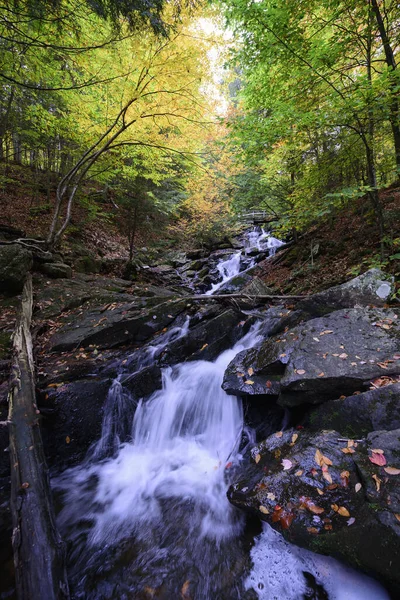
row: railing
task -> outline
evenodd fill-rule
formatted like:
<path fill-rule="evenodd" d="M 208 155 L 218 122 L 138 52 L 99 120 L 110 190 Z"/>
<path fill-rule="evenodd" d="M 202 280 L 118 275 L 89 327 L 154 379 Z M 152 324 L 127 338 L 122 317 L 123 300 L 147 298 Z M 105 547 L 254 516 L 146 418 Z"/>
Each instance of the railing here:
<path fill-rule="evenodd" d="M 245 222 L 254 222 L 252 223 L 261 222 L 266 222 L 276 220 L 276 216 L 266 211 L 253 211 L 245 213 L 240 213 L 238 216 L 239 220 Z"/>

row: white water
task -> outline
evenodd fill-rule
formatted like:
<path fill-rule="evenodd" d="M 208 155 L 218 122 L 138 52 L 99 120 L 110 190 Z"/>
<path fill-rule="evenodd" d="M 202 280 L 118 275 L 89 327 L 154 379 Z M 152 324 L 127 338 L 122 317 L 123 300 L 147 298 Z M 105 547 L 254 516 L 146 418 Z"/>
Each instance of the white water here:
<path fill-rule="evenodd" d="M 228 281 L 237 275 L 240 271 L 240 261 L 242 254 L 241 250 L 238 253 L 232 254 L 229 258 L 219 262 L 217 266 L 218 271 L 222 279 L 217 283 L 212 285 L 211 289 L 205 294 L 210 295 L 215 293 L 218 289 Z"/>
<path fill-rule="evenodd" d="M 88 600 L 149 597 L 151 590 L 162 589 L 161 598 L 185 598 L 180 591 L 188 581 L 191 600 L 240 600 L 244 591 L 242 585 L 255 590 L 260 600 L 300 600 L 306 587 L 303 571 L 309 572 L 328 590 L 330 600 L 388 600 L 387 594 L 378 584 L 333 560 L 291 546 L 267 525 L 250 552 L 253 565 L 246 581 L 242 582 L 248 550 L 242 547 L 244 516 L 232 507 L 225 496 L 232 464 L 242 460 L 238 450 L 243 428 L 242 404 L 240 400 L 225 393 L 221 388 L 224 370 L 237 353 L 261 342 L 260 325 L 256 325 L 233 348 L 222 353 L 214 362 L 202 361 L 181 364 L 163 371 L 163 389 L 136 404 L 123 384 L 128 374 L 122 373 L 112 384 L 106 404 L 102 437 L 84 464 L 63 473 L 55 483 L 55 488 L 63 497 L 63 508 L 58 518 L 62 533 L 71 543 L 69 575 L 77 598 Z M 140 369 L 151 364 L 169 342 L 186 335 L 190 323 L 187 319 L 182 327 L 173 328 L 158 338 L 156 343 L 132 355 L 125 364 L 133 376 Z M 121 445 L 120 429 L 128 421 L 131 441 Z"/>
<path fill-rule="evenodd" d="M 332 558 L 316 554 L 292 545 L 285 541 L 280 534 L 271 529 L 268 525 L 264 525 L 262 534 L 256 538 L 256 542 L 251 551 L 253 567 L 245 583 L 246 589 L 254 589 L 257 593 L 260 600 L 298 600 L 306 590 L 306 584 L 303 572 L 312 573 L 318 583 L 322 585 L 328 593 L 330 600 L 390 600 L 389 595 L 377 582 L 340 563 Z"/>
<path fill-rule="evenodd" d="M 243 519 L 228 502 L 226 495 L 226 465 L 240 458 L 237 454 L 243 427 L 242 401 L 225 393 L 221 387 L 224 371 L 236 354 L 242 350 L 253 346 L 260 341 L 258 324 L 231 349 L 222 353 L 214 362 L 202 361 L 187 363 L 163 370 L 163 390 L 154 393 L 146 402 L 139 401 L 132 424 L 132 442 L 122 445 L 118 455 L 100 463 L 87 463 L 67 471 L 56 482 L 55 487 L 64 494 L 64 507 L 59 516 L 61 528 L 75 544 L 76 568 L 80 573 L 92 551 L 94 555 L 107 544 L 118 544 L 129 536 L 134 536 L 135 542 L 140 541 L 142 557 L 146 556 L 147 565 L 161 561 L 163 571 L 176 552 L 177 538 L 184 532 L 184 543 L 179 560 L 203 572 L 198 584 L 198 598 L 212 600 L 211 589 L 212 583 L 211 572 L 219 560 L 218 549 L 225 542 L 238 536 L 243 526 Z M 86 550 L 78 548 L 83 522 L 91 524 L 84 529 Z M 131 569 L 140 568 L 135 562 Z"/>
<path fill-rule="evenodd" d="M 234 254 L 218 263 L 217 267 L 221 280 L 217 283 L 213 284 L 210 290 L 205 294 L 212 295 L 222 287 L 226 283 L 241 272 L 241 259 L 244 254 L 246 254 L 246 251 L 256 247 L 260 252 L 268 250 L 269 256 L 274 256 L 277 248 L 285 244 L 282 241 L 272 236 L 262 228 L 261 231 L 255 227 L 252 231 L 247 234 L 247 239 L 245 243 L 245 250 L 234 253 Z M 254 258 L 248 268 L 251 268 L 255 263 Z"/>

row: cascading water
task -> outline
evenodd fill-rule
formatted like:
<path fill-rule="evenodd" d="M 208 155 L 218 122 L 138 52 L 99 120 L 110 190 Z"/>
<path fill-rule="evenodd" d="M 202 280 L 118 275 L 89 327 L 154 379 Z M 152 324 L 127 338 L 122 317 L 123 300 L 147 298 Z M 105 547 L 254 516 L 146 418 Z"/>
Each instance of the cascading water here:
<path fill-rule="evenodd" d="M 217 266 L 217 269 L 222 279 L 217 283 L 212 285 L 211 289 L 207 293 L 207 295 L 211 295 L 215 293 L 225 283 L 235 276 L 240 272 L 240 261 L 242 256 L 242 252 L 240 251 L 230 256 L 228 259 L 220 261 Z"/>
<path fill-rule="evenodd" d="M 186 335 L 189 328 L 189 317 L 179 325 L 159 335 L 153 343 L 133 353 L 122 362 L 119 375 L 112 384 L 106 401 L 101 438 L 90 450 L 84 463 L 66 471 L 53 481 L 60 504 L 59 522 L 62 535 L 69 543 L 69 576 L 73 599 L 98 600 L 158 599 L 207 600 L 298 600 L 305 597 L 307 572 L 329 592 L 329 600 L 388 600 L 388 595 L 378 584 L 333 560 L 292 546 L 266 525 L 254 543 L 246 533 L 244 515 L 231 506 L 226 496 L 230 476 L 241 459 L 239 448 L 243 438 L 243 416 L 241 400 L 226 394 L 221 387 L 224 371 L 237 352 L 258 345 L 262 340 L 262 321 L 257 324 L 232 348 L 224 352 L 215 360 L 184 363 L 164 369 L 162 389 L 137 403 L 124 385 L 142 369 L 151 367 L 168 344 Z M 260 244 L 270 243 L 271 250 L 278 245 L 264 232 L 258 233 Z M 230 258 L 239 270 L 241 252 Z M 248 435 L 248 444 L 254 442 L 251 430 Z"/>
<path fill-rule="evenodd" d="M 67 471 L 56 480 L 55 487 L 63 496 L 64 507 L 59 516 L 61 528 L 66 538 L 73 542 L 71 579 L 78 598 L 122 598 L 124 593 L 135 593 L 162 585 L 170 590 L 164 598 L 176 597 L 176 590 L 189 581 L 198 599 L 240 598 L 240 584 L 233 576 L 238 558 L 238 551 L 233 552 L 230 543 L 243 529 L 243 518 L 229 503 L 226 496 L 228 465 L 236 460 L 243 427 L 242 405 L 238 399 L 227 395 L 221 388 L 223 374 L 228 364 L 237 353 L 258 343 L 260 325 L 256 325 L 231 349 L 222 353 L 215 362 L 199 361 L 164 369 L 162 389 L 138 404 L 132 424 L 132 441 L 121 446 L 118 455 L 96 463 L 94 454 L 85 464 Z M 130 546 L 128 575 L 124 572 L 124 583 L 114 580 L 115 562 L 128 560 L 123 555 L 127 542 Z M 110 553 L 115 556 L 107 580 L 108 596 L 104 590 L 104 581 L 97 582 L 96 571 L 108 561 Z M 110 436 L 109 429 L 105 428 L 102 435 Z"/>
<path fill-rule="evenodd" d="M 242 259 L 246 254 L 246 251 L 256 248 L 259 252 L 268 251 L 269 256 L 274 256 L 277 248 L 285 243 L 272 236 L 262 228 L 255 227 L 252 231 L 247 233 L 245 241 L 245 246 L 243 251 L 239 251 L 220 261 L 216 267 L 221 278 L 219 282 L 212 285 L 211 289 L 205 293 L 208 295 L 213 295 L 226 283 L 231 279 L 237 275 L 243 270 Z M 253 258 L 245 268 L 251 268 L 256 263 Z"/>

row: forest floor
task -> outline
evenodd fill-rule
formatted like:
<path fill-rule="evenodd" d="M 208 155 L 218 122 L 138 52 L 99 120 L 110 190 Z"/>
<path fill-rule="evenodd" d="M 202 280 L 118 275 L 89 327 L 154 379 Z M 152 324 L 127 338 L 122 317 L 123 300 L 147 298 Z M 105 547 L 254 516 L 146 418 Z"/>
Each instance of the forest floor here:
<path fill-rule="evenodd" d="M 334 217 L 319 221 L 302 234 L 296 244 L 278 254 L 276 259 L 268 259 L 259 265 L 263 268 L 261 278 L 276 291 L 293 294 L 314 293 L 345 281 L 373 267 L 379 267 L 395 276 L 397 289 L 400 290 L 400 187 L 392 187 L 381 192 L 380 197 L 384 206 L 386 230 L 385 258 L 381 260 L 379 231 L 366 199 L 361 198 L 350 206 L 343 207 Z"/>

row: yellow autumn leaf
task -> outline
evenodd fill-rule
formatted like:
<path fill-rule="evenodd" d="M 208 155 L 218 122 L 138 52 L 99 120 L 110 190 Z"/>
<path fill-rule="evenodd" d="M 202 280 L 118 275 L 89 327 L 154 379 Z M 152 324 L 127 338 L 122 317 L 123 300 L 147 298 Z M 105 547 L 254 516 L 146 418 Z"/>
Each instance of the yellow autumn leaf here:
<path fill-rule="evenodd" d="M 337 511 L 338 513 L 339 514 L 344 517 L 350 517 L 350 513 L 349 512 L 345 507 L 341 506 L 340 506 Z"/>

